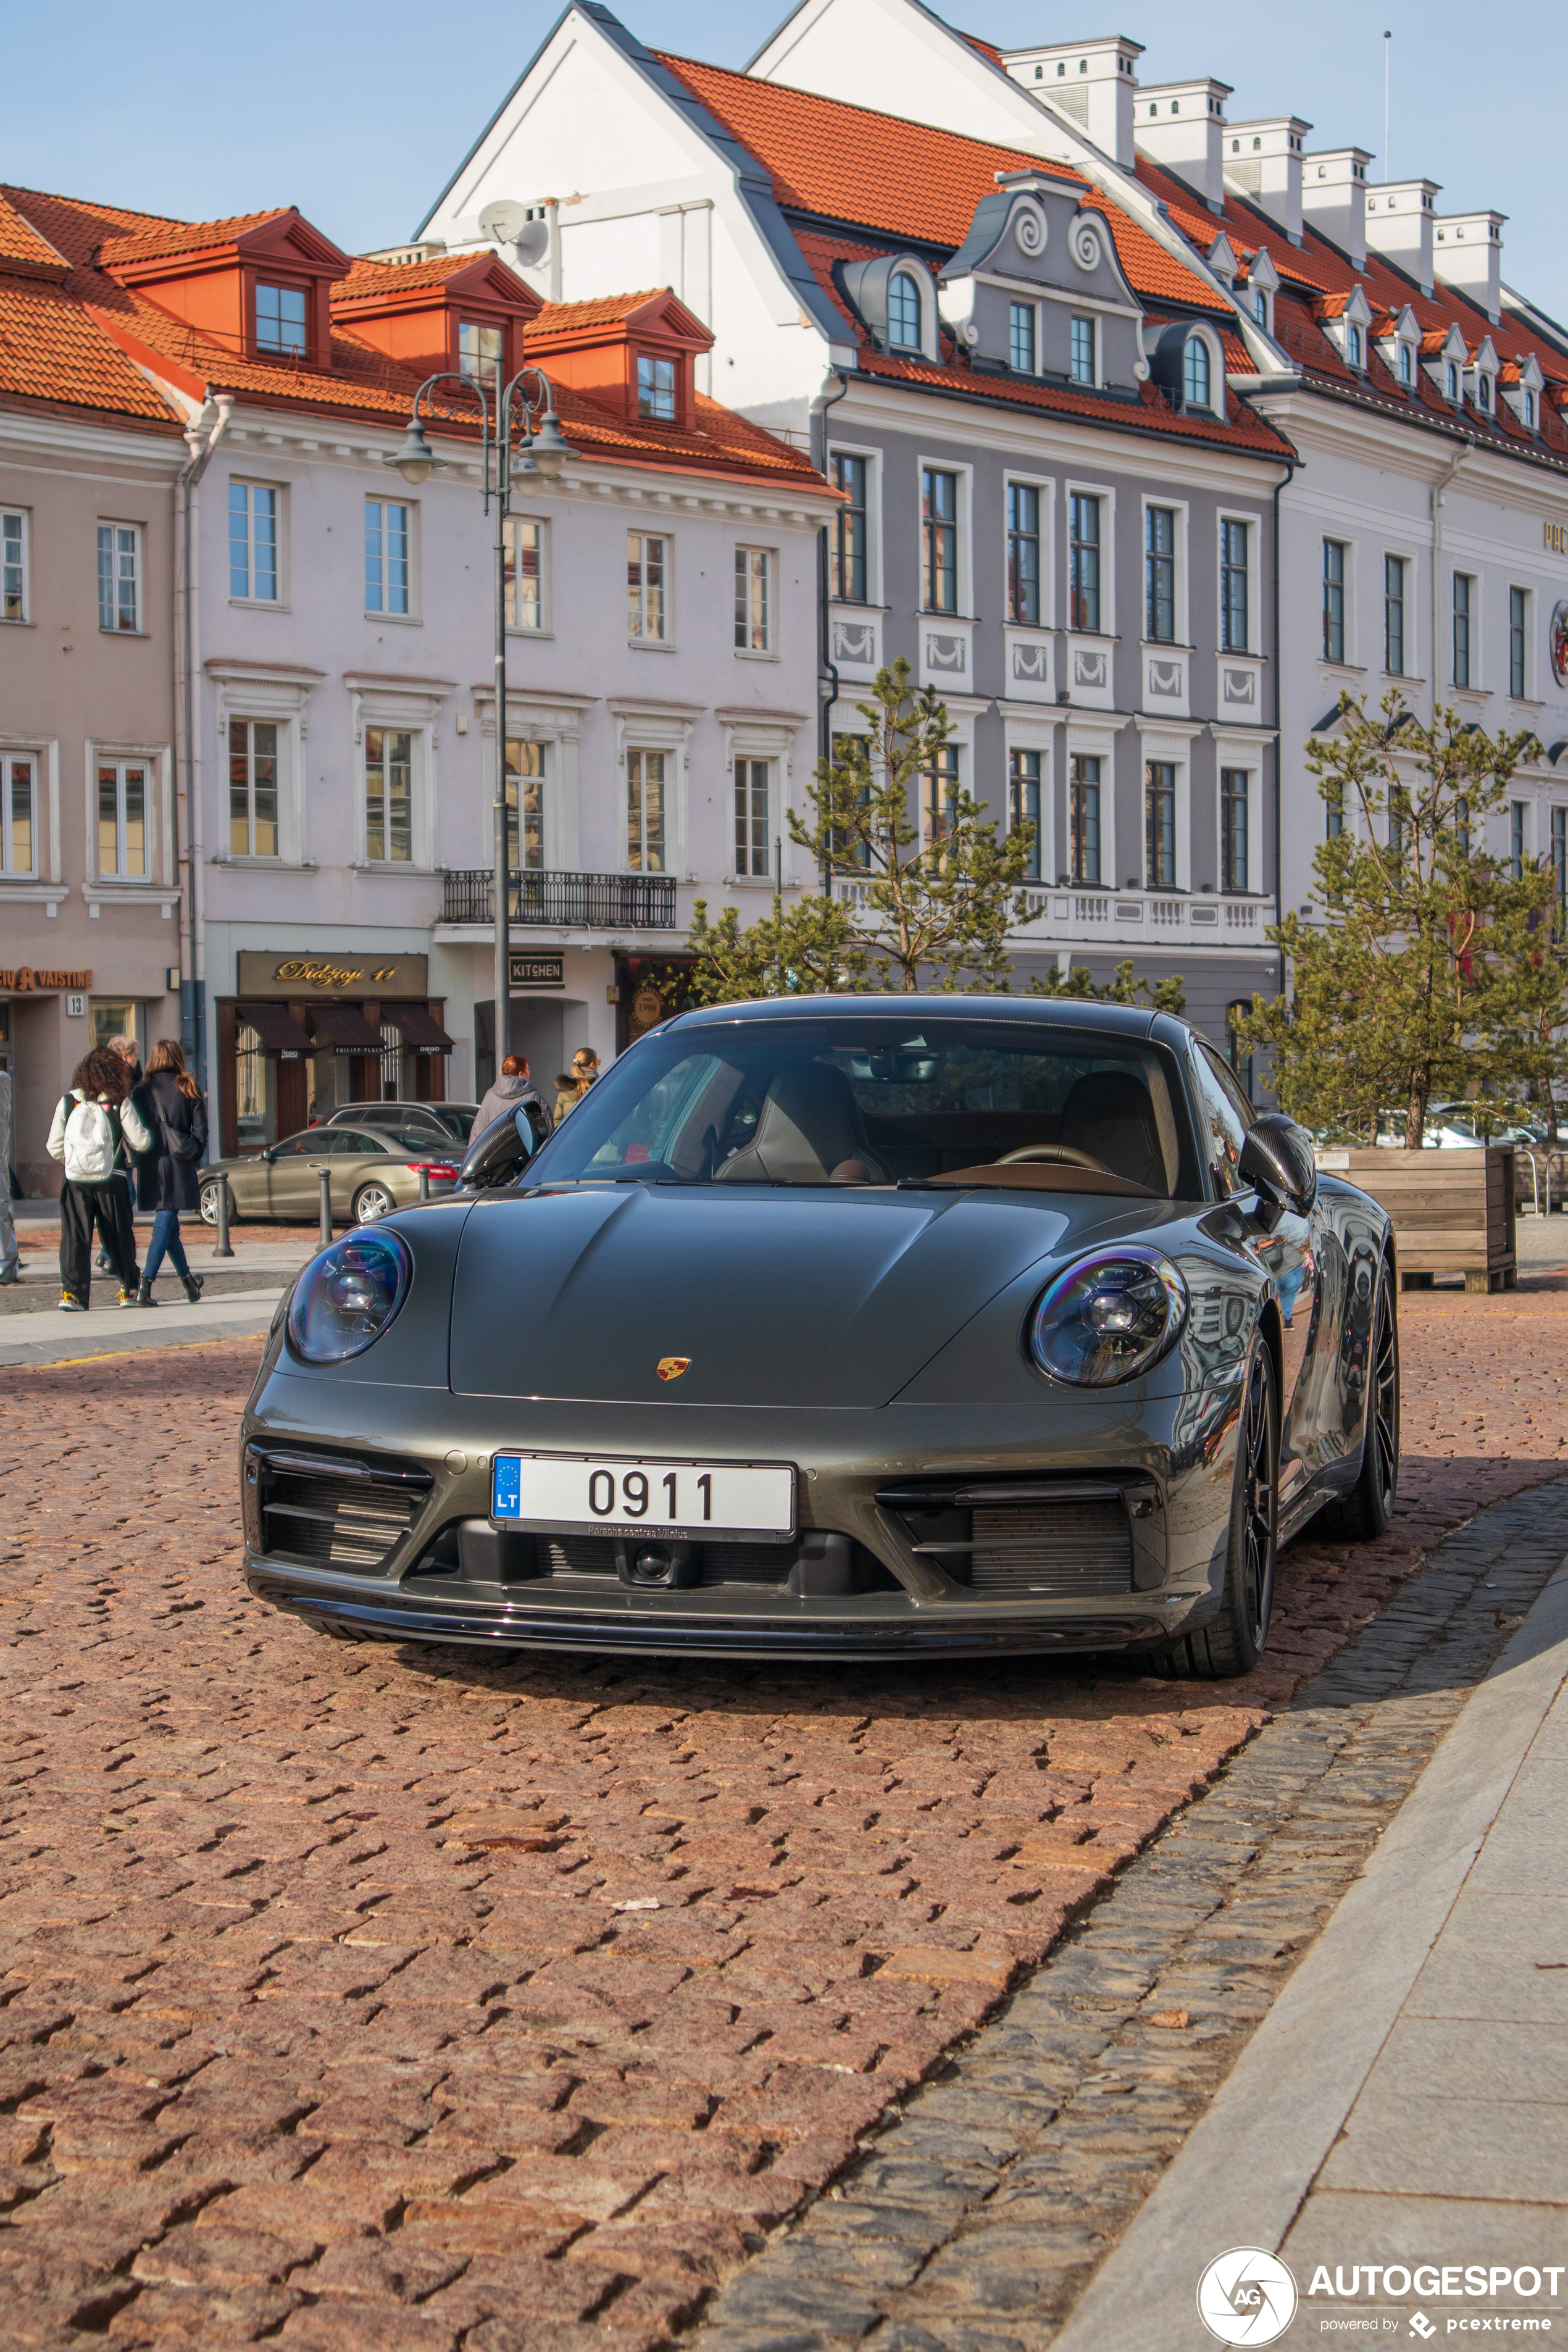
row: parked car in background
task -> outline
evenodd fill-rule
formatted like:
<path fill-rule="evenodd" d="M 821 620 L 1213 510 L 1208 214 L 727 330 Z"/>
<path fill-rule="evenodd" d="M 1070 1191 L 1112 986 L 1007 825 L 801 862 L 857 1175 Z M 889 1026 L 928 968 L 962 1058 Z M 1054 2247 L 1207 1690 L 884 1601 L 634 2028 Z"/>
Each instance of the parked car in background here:
<path fill-rule="evenodd" d="M 479 1107 L 477 1103 L 385 1101 L 342 1105 L 318 1123 L 331 1126 L 348 1125 L 377 1130 L 402 1132 L 425 1128 L 447 1136 L 466 1148 Z"/>
<path fill-rule="evenodd" d="M 462 1154 L 452 1150 L 449 1131 L 428 1126 L 385 1129 L 323 1122 L 283 1139 L 259 1153 L 214 1161 L 202 1171 L 200 1209 L 205 1223 L 216 1225 L 219 1183 L 228 1185 L 230 1223 L 254 1219 L 311 1223 L 320 1214 L 320 1171 L 329 1170 L 333 1219 L 365 1224 L 421 1199 L 421 1170 L 433 1197 L 456 1188 Z"/>

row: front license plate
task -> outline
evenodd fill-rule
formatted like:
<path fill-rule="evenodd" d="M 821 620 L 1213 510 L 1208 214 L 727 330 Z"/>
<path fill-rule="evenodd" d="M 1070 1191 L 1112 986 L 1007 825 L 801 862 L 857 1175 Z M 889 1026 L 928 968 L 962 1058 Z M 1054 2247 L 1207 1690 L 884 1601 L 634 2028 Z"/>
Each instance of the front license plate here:
<path fill-rule="evenodd" d="M 543 1458 L 497 1454 L 492 1474 L 492 1517 L 557 1529 L 656 1529 L 694 1537 L 724 1535 L 791 1536 L 795 1530 L 795 1470 L 787 1465 L 644 1462 L 595 1458 Z"/>

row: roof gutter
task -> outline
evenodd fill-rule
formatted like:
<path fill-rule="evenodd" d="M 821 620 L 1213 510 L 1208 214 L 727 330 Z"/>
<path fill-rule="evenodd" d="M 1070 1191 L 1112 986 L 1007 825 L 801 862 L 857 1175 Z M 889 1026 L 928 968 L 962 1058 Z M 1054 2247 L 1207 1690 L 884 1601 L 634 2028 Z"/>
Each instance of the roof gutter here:
<path fill-rule="evenodd" d="M 236 402 L 233 394 L 211 394 L 210 389 L 184 432 L 190 457 L 176 477 L 176 725 L 183 738 L 176 752 L 184 772 L 184 792 L 175 795 L 176 861 L 184 867 L 181 905 L 181 1013 L 183 1044 L 199 1087 L 207 1087 L 204 853 L 202 796 L 195 702 L 199 654 L 195 531 L 198 485 L 229 422 Z"/>

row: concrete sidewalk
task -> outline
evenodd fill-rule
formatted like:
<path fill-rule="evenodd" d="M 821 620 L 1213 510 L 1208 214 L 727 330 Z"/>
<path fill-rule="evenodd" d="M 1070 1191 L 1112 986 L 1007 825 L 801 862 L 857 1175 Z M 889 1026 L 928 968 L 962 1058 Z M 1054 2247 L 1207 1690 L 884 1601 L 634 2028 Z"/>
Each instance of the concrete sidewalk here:
<path fill-rule="evenodd" d="M 121 1309 L 117 1305 L 89 1308 L 84 1314 L 48 1307 L 0 1322 L 0 1370 L 81 1360 L 95 1356 L 121 1355 L 204 1340 L 266 1334 L 285 1286 L 281 1284 L 199 1302 L 162 1305 L 152 1310 Z"/>
<path fill-rule="evenodd" d="M 1563 1563 L 1456 1721 L 1376 1849 L 1199 2124 L 1054 2341 L 1053 2352 L 1179 2352 L 1215 2340 L 1197 2313 L 1198 2284 L 1207 2264 L 1234 2249 L 1282 2256 L 1300 2299 L 1282 2334 L 1254 2305 L 1249 2333 L 1223 2332 L 1220 2341 L 1303 2346 L 1330 2335 L 1395 2335 L 1402 2342 L 1474 2333 L 1560 2333 L 1568 2312 L 1568 1865 L 1560 1832 L 1568 1802 L 1568 1562 Z M 1233 2263 L 1241 2284 L 1267 2271 Z"/>

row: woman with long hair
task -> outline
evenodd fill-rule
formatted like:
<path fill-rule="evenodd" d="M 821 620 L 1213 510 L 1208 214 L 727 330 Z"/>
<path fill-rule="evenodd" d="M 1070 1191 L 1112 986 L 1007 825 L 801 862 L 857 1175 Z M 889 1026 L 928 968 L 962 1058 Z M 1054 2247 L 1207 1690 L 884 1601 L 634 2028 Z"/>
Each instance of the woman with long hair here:
<path fill-rule="evenodd" d="M 199 1300 L 204 1281 L 188 1267 L 179 1228 L 180 1213 L 198 1208 L 200 1163 L 206 1149 L 208 1134 L 206 1108 L 178 1040 L 165 1037 L 156 1043 L 133 1099 L 150 1135 L 150 1149 L 137 1162 L 139 1207 L 153 1212 L 153 1231 L 135 1304 L 143 1308 L 157 1305 L 152 1288 L 167 1253 L 192 1304 Z"/>
<path fill-rule="evenodd" d="M 56 1110 L 47 1149 L 65 1168 L 60 1197 L 62 1309 L 82 1311 L 89 1306 L 93 1231 L 96 1227 L 120 1285 L 120 1306 L 135 1305 L 139 1279 L 135 1261 L 135 1240 L 124 1170 L 127 1152 L 139 1153 L 152 1147 L 153 1138 L 130 1096 L 128 1068 L 119 1055 L 107 1047 L 98 1047 L 83 1057 Z"/>

